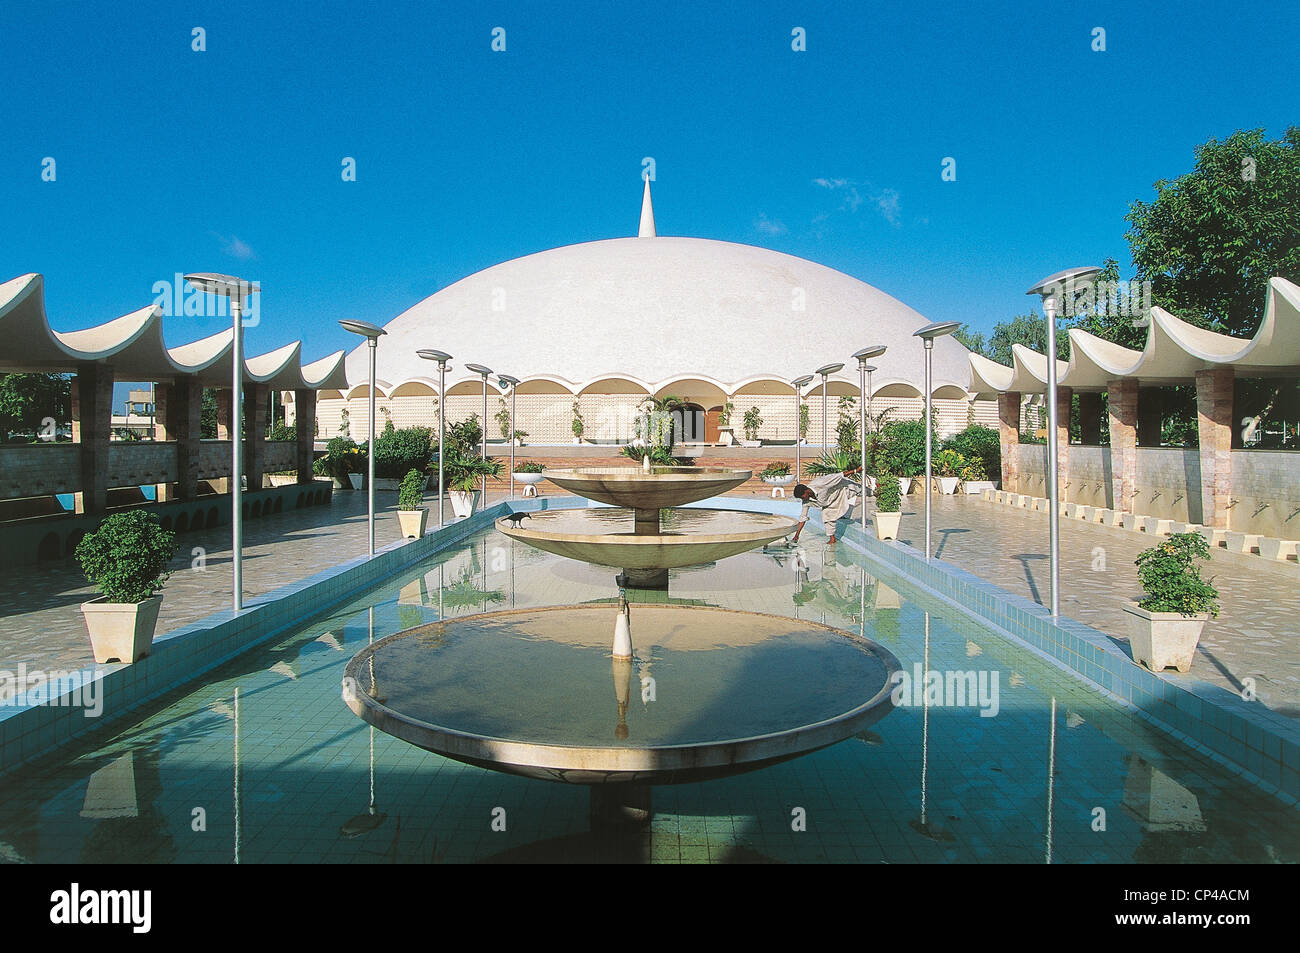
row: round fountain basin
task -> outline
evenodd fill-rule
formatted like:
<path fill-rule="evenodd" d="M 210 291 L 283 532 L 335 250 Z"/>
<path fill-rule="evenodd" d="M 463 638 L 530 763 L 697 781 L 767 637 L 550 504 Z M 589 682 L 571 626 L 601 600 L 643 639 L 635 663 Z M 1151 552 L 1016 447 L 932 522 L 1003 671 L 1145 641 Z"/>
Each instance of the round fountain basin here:
<path fill-rule="evenodd" d="M 688 467 L 653 467 L 648 473 L 638 466 L 620 467 L 590 467 L 547 470 L 543 473 L 548 480 L 561 488 L 585 498 L 621 507 L 648 509 L 661 509 L 704 500 L 721 494 L 746 482 L 753 475 L 751 470 L 726 468 Z"/>
<path fill-rule="evenodd" d="M 646 784 L 682 783 L 735 774 L 809 753 L 855 734 L 890 711 L 891 674 L 901 668 L 895 656 L 872 641 L 814 622 L 716 608 L 669 605 L 634 605 L 630 613 L 634 660 L 612 660 L 609 646 L 618 609 L 611 604 L 492 612 L 425 625 L 391 635 L 358 653 L 347 666 L 343 696 L 354 713 L 381 730 L 417 746 L 460 761 L 508 773 L 579 784 L 623 782 Z"/>
<path fill-rule="evenodd" d="M 675 509 L 661 513 L 658 534 L 636 534 L 633 509 L 595 507 L 583 509 L 535 511 L 515 527 L 505 520 L 497 520 L 500 532 L 541 550 L 598 565 L 635 569 L 670 569 L 709 563 L 747 551 L 792 533 L 798 525 L 793 518 L 764 513 L 699 508 Z"/>

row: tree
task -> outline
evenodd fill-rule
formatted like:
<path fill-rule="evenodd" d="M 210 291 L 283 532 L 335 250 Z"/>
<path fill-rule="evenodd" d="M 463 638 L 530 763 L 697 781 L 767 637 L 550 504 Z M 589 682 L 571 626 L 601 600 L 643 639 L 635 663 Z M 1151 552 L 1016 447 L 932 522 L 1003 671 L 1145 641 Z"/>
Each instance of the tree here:
<path fill-rule="evenodd" d="M 202 394 L 200 420 L 201 438 L 206 439 L 215 439 L 218 433 L 217 416 L 217 403 L 214 389 L 204 387 Z"/>
<path fill-rule="evenodd" d="M 6 374 L 0 377 L 0 440 L 7 440 L 11 430 L 20 430 L 25 433 L 38 434 L 44 428 L 47 417 L 54 420 L 56 429 L 61 426 L 69 426 L 71 421 L 71 384 L 69 375 L 48 373 Z"/>
<path fill-rule="evenodd" d="M 1263 129 L 1235 132 L 1221 143 L 1213 138 L 1195 149 L 1196 168 L 1174 180 L 1155 182 L 1156 198 L 1151 202 L 1134 201 L 1126 218 L 1132 227 L 1126 234 L 1139 278 L 1152 281 L 1152 300 L 1180 318 L 1234 335 L 1249 336 L 1256 331 L 1262 318 L 1267 279 L 1277 276 L 1300 281 L 1300 127 L 1289 127 L 1280 140 L 1266 140 Z"/>
<path fill-rule="evenodd" d="M 983 333 L 975 332 L 968 325 L 964 324 L 952 334 L 956 339 L 971 352 L 987 357 L 987 344 Z"/>

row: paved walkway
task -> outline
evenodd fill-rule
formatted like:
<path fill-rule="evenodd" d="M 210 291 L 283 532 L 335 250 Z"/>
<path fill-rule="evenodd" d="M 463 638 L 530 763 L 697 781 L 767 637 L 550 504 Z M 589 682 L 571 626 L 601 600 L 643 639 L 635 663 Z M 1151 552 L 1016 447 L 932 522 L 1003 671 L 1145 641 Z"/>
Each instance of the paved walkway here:
<path fill-rule="evenodd" d="M 1300 568 L 1219 551 L 1207 571 L 1221 593 L 1222 615 L 1205 628 L 1191 676 L 1240 692 L 1251 678 L 1259 700 L 1278 713 L 1300 717 Z M 934 498 L 934 546 L 937 557 L 1042 604 L 1048 600 L 1047 515 L 965 497 Z M 73 559 L 8 572 L 0 582 L 0 669 L 12 672 L 20 662 L 31 668 L 75 668 L 93 662 L 78 605 L 95 595 Z M 338 490 L 332 504 L 250 521 L 245 524 L 244 598 L 259 595 L 366 551 L 366 494 Z M 1132 560 L 1153 541 L 1140 534 L 1062 519 L 1062 611 L 1126 643 L 1128 628 L 1120 602 L 1140 595 Z M 231 605 L 229 526 L 180 535 L 180 547 L 160 614 L 159 631 L 169 631 Z M 921 497 L 907 497 L 901 535 L 903 541 L 923 549 Z M 381 548 L 398 538 L 395 509 L 380 500 L 375 539 Z M 768 488 L 755 482 L 736 492 L 767 497 Z M 490 504 L 506 494 L 489 489 Z M 203 556 L 202 572 L 193 564 Z"/>
<path fill-rule="evenodd" d="M 1189 676 L 1241 693 L 1251 683 L 1258 700 L 1277 713 L 1300 718 L 1300 565 L 1271 563 L 1261 558 L 1218 550 L 1202 573 L 1220 592 L 1221 614 L 1206 625 Z M 1050 604 L 1047 514 L 971 498 L 935 496 L 932 508 L 932 545 L 936 557 L 1041 604 Z M 1128 645 L 1129 622 L 1120 604 L 1142 596 L 1134 562 L 1139 552 L 1155 544 L 1156 537 L 1061 517 L 1061 613 L 1107 633 L 1119 644 Z M 923 497 L 907 496 L 899 540 L 924 550 Z"/>

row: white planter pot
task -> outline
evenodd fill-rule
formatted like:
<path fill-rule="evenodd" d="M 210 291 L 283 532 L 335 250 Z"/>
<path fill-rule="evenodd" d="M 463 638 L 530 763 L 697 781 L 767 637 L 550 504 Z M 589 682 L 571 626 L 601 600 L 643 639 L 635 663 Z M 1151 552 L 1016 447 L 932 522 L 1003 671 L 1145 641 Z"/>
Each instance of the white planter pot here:
<path fill-rule="evenodd" d="M 938 480 L 940 486 L 940 490 L 943 495 L 954 495 L 957 485 L 960 481 L 960 477 L 939 477 Z"/>
<path fill-rule="evenodd" d="M 724 446 L 731 446 L 735 440 L 734 432 L 730 425 L 723 425 L 719 427 L 719 442 Z"/>
<path fill-rule="evenodd" d="M 573 439 L 573 445 L 581 445 L 583 441 L 581 437 L 576 437 L 576 435 Z"/>
<path fill-rule="evenodd" d="M 898 477 L 899 488 L 901 495 L 906 496 L 910 490 L 913 478 L 909 477 Z"/>
<path fill-rule="evenodd" d="M 873 518 L 874 527 L 878 540 L 896 540 L 901 521 L 901 512 L 883 512 L 877 511 Z"/>
<path fill-rule="evenodd" d="M 81 605 L 96 662 L 101 664 L 113 661 L 132 663 L 148 656 L 153 638 L 162 597 L 157 594 L 138 603 L 119 604 L 106 602 L 104 596 Z"/>
<path fill-rule="evenodd" d="M 466 518 L 472 515 L 479 491 L 467 492 L 450 489 L 448 494 L 451 500 L 453 512 L 456 517 Z"/>
<path fill-rule="evenodd" d="M 351 484 L 346 479 L 332 478 L 333 488 L 339 490 L 352 489 Z"/>
<path fill-rule="evenodd" d="M 426 507 L 415 510 L 398 510 L 399 525 L 404 538 L 421 538 L 425 532 L 429 511 Z"/>
<path fill-rule="evenodd" d="M 362 490 L 364 483 L 364 474 L 349 473 L 347 476 L 350 485 L 353 490 Z"/>
<path fill-rule="evenodd" d="M 546 478 L 543 473 L 536 473 L 514 472 L 513 475 L 516 482 L 525 485 L 536 485 Z"/>
<path fill-rule="evenodd" d="M 385 492 L 397 492 L 400 488 L 400 479 L 376 477 L 374 483 L 376 493 Z"/>
<path fill-rule="evenodd" d="M 1134 660 L 1158 673 L 1171 666 L 1183 675 L 1189 672 L 1202 629 L 1209 618 L 1209 613 L 1188 617 L 1172 612 L 1150 612 L 1133 603 L 1125 603 L 1121 607 L 1130 617 L 1130 647 Z"/>
<path fill-rule="evenodd" d="M 989 481 L 966 481 L 963 485 L 963 491 L 968 495 L 975 495 L 982 494 L 986 491 L 993 491 L 995 488 L 993 482 Z"/>
<path fill-rule="evenodd" d="M 762 482 L 771 486 L 786 487 L 792 485 L 795 479 L 793 473 L 782 477 L 762 477 Z"/>
<path fill-rule="evenodd" d="M 747 448 L 757 448 L 762 446 L 761 440 L 755 440 L 743 439 L 739 442 L 741 446 Z"/>

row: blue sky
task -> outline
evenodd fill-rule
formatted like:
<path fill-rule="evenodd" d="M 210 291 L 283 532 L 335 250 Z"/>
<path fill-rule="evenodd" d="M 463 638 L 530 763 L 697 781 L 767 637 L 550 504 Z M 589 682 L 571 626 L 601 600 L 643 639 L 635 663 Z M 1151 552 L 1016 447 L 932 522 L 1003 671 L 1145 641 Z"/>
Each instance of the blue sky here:
<path fill-rule="evenodd" d="M 1151 198 L 1153 181 L 1187 172 L 1197 143 L 1260 126 L 1275 138 L 1294 121 L 1300 7 L 1181 3 L 992 4 L 762 3 L 220 3 L 6 3 L 0 5 L 0 204 L 0 281 L 32 270 L 45 274 L 48 312 L 59 331 L 100 322 L 151 303 L 154 283 L 190 270 L 234 273 L 263 283 L 259 325 L 247 333 L 250 354 L 302 337 L 307 360 L 354 344 L 335 322 L 348 316 L 382 324 L 441 287 L 497 262 L 558 245 L 636 234 L 642 157 L 654 156 L 658 231 L 762 245 L 841 269 L 886 291 L 935 320 L 962 320 L 982 330 L 1031 306 L 1023 291 L 1048 272 L 1114 257 L 1129 274 L 1124 215 L 1131 200 Z M 218 331 L 219 318 L 180 317 L 165 324 L 169 345 Z M 940 181 L 943 158 L 956 159 L 957 181 Z M 792 28 L 805 28 L 807 51 L 791 50 Z M 343 157 L 356 159 L 356 182 L 341 180 Z M 494 27 L 505 28 L 506 52 L 490 50 Z M 1093 27 L 1105 28 L 1106 52 L 1091 50 Z M 55 158 L 56 181 L 41 181 L 43 158 Z M 206 30 L 206 51 L 192 51 L 192 28 Z"/>

